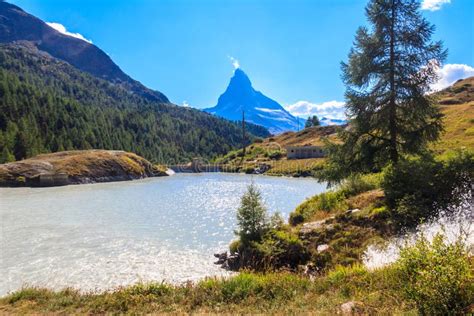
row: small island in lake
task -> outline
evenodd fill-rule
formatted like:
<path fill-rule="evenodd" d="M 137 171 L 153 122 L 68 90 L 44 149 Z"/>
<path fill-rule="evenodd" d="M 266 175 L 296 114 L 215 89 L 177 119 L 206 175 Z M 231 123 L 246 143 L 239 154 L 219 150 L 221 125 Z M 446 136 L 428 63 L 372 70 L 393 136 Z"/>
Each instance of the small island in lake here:
<path fill-rule="evenodd" d="M 111 150 L 77 150 L 38 155 L 31 158 L 15 162 L 0 165 L 0 186 L 51 186 L 103 182 L 120 181 L 167 175 L 166 168 L 153 164 L 147 160 L 133 153 L 123 151 Z"/>

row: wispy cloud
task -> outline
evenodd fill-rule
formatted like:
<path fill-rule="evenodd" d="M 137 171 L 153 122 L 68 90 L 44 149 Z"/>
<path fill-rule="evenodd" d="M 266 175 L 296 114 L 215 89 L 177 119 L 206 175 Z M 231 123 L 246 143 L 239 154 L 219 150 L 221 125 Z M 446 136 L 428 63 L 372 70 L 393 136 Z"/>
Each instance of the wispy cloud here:
<path fill-rule="evenodd" d="M 295 116 L 302 117 L 307 117 L 311 115 L 316 115 L 320 118 L 326 117 L 332 119 L 346 119 L 345 112 L 345 103 L 338 101 L 329 101 L 317 104 L 306 101 L 299 101 L 295 103 L 285 106 L 285 109 Z"/>
<path fill-rule="evenodd" d="M 228 57 L 230 60 L 234 68 L 235 69 L 236 69 L 240 68 L 240 64 L 238 60 L 235 58 L 231 56 L 228 56 Z"/>
<path fill-rule="evenodd" d="M 451 85 L 460 79 L 464 79 L 469 77 L 474 76 L 474 67 L 464 64 L 446 64 L 437 70 L 439 78 L 438 82 L 437 82 L 430 87 L 434 91 L 438 91 L 443 89 Z"/>
<path fill-rule="evenodd" d="M 80 39 L 92 44 L 92 41 L 88 39 L 87 39 L 82 35 L 79 33 L 74 33 L 67 31 L 66 27 L 63 25 L 59 23 L 53 22 L 46 22 L 49 26 L 53 28 L 59 32 L 66 35 Z"/>
<path fill-rule="evenodd" d="M 441 8 L 444 4 L 448 4 L 451 3 L 451 0 L 423 0 L 422 4 L 421 5 L 422 10 L 436 11 L 441 9 Z"/>

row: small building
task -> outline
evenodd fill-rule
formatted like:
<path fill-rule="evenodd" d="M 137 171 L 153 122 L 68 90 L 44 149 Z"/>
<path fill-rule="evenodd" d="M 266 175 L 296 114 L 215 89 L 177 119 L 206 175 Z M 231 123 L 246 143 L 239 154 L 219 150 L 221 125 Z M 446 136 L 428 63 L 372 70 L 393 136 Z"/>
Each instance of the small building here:
<path fill-rule="evenodd" d="M 287 148 L 286 146 L 287 155 L 287 159 L 294 159 L 315 158 L 320 158 L 325 156 L 325 154 L 322 148 L 318 146 L 288 146 Z"/>

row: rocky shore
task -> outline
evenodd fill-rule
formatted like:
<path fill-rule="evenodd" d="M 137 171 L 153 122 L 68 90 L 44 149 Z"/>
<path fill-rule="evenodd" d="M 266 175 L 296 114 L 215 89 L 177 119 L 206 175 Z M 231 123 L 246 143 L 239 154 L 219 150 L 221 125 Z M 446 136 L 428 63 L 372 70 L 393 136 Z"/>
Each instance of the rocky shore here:
<path fill-rule="evenodd" d="M 80 151 L 67 151 L 48 154 L 44 154 L 20 161 L 0 165 L 0 186 L 7 186 L 11 187 L 18 186 L 43 187 L 78 184 L 118 181 L 122 181 L 160 176 L 168 176 L 166 168 L 156 165 L 154 165 L 147 160 L 133 153 L 123 151 L 101 150 L 82 150 Z"/>

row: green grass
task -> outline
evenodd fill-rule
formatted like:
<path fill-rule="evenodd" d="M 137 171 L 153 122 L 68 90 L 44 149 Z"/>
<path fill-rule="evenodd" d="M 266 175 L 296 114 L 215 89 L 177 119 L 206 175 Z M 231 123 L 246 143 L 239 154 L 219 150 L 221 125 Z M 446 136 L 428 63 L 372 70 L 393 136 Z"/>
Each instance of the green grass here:
<path fill-rule="evenodd" d="M 396 312 L 413 312 L 412 304 L 403 300 L 397 288 L 392 269 L 387 269 L 370 272 L 359 266 L 339 268 L 325 276 L 320 277 L 312 281 L 306 277 L 287 273 L 256 274 L 244 272 L 227 279 L 208 278 L 195 284 L 187 284 L 176 286 L 161 283 L 139 284 L 109 292 L 82 294 L 74 290 L 52 291 L 44 289 L 27 288 L 14 293 L 0 300 L 0 313 L 93 313 L 124 313 L 133 314 L 173 312 L 171 313 L 313 313 L 331 315 L 338 312 L 341 304 L 353 300 L 360 302 L 363 313 L 386 314 Z"/>
<path fill-rule="evenodd" d="M 244 271 L 235 276 L 227 278 L 208 278 L 196 283 L 189 282 L 181 285 L 174 285 L 163 283 L 142 283 L 105 292 L 91 293 L 84 293 L 71 289 L 56 291 L 38 288 L 25 288 L 0 299 L 0 314 L 36 314 L 40 313 L 73 314 L 139 314 L 162 313 L 214 313 L 237 314 L 303 314 L 333 315 L 341 313 L 341 305 L 348 302 L 354 302 L 357 314 L 386 315 L 415 315 L 421 312 L 428 314 L 469 314 L 473 312 L 472 297 L 474 293 L 473 276 L 474 261 L 469 252 L 465 239 L 461 236 L 454 244 L 446 243 L 443 235 L 438 235 L 431 243 L 422 237 L 413 246 L 405 246 L 401 252 L 401 258 L 393 264 L 376 270 L 368 270 L 362 265 L 336 266 L 330 270 L 310 278 L 301 274 L 284 272 L 256 273 Z"/>

